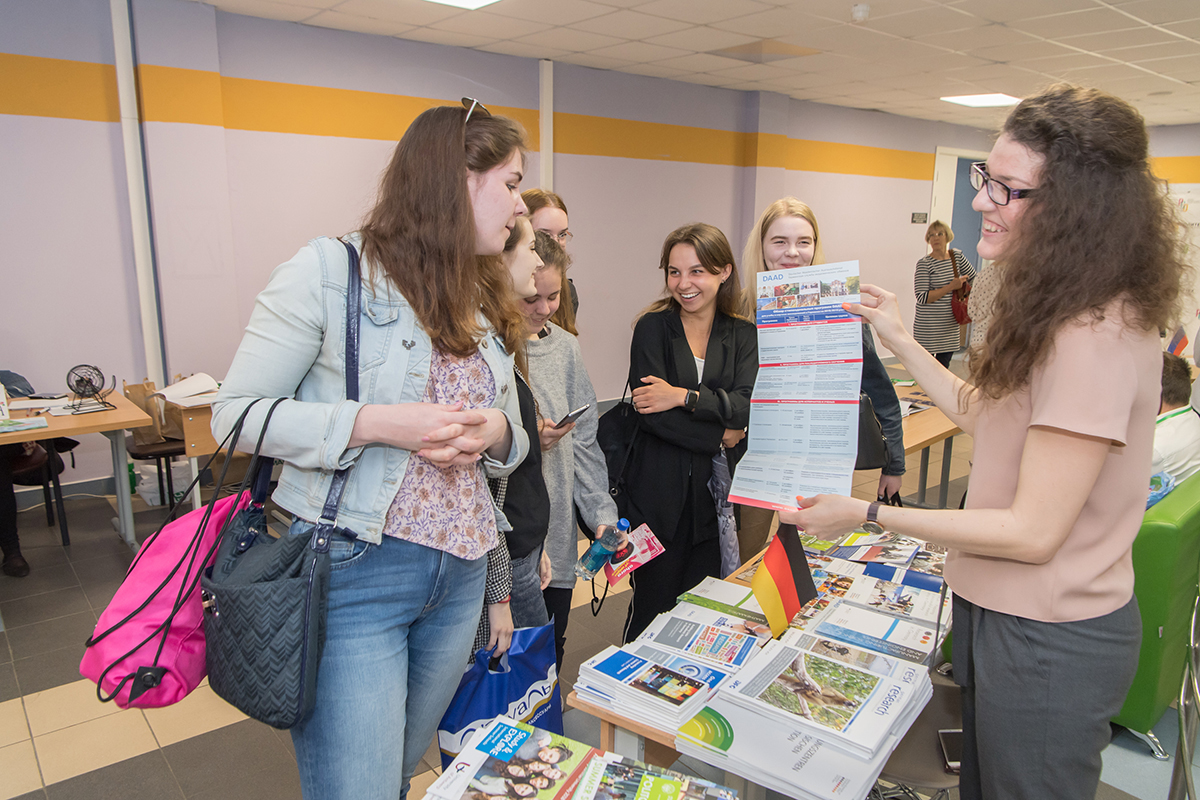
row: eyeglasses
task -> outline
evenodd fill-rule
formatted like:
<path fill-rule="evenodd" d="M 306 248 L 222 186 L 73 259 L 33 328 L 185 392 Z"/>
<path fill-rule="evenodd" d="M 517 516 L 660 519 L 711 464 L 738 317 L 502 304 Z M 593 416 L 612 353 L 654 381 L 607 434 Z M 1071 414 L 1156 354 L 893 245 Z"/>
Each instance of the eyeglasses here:
<path fill-rule="evenodd" d="M 987 171 L 986 162 L 973 162 L 970 169 L 970 178 L 971 186 L 977 191 L 986 185 L 988 198 L 997 206 L 1006 206 L 1011 199 L 1019 199 L 1028 197 L 1036 191 L 1035 189 L 1013 189 L 997 179 L 991 178 Z"/>
<path fill-rule="evenodd" d="M 569 230 L 565 230 L 557 234 L 551 234 L 560 244 L 564 245 L 570 242 L 573 238 L 573 234 Z"/>
<path fill-rule="evenodd" d="M 481 116 L 491 116 L 490 111 L 480 102 L 473 98 L 464 97 L 460 99 L 463 107 L 467 109 L 467 114 L 464 121 L 464 125 L 469 121 L 473 113 L 478 110 Z"/>

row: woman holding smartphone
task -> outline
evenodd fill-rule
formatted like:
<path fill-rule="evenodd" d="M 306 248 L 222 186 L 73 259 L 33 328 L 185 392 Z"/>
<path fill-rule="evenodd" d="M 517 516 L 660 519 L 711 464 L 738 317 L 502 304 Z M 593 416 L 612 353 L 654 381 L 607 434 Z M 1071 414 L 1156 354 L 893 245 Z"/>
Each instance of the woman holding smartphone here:
<path fill-rule="evenodd" d="M 996 262 L 1000 284 L 984 346 L 970 361 L 970 381 L 955 377 L 905 331 L 893 293 L 863 285 L 861 303 L 846 308 L 865 317 L 944 413 L 974 439 L 972 480 L 964 511 L 895 508 L 830 494 L 798 499 L 799 509 L 781 513 L 781 518 L 823 538 L 846 532 L 867 521 L 948 547 L 944 578 L 954 591 L 954 678 L 963 688 L 962 797 L 1094 798 L 1101 769 L 1100 753 L 1110 740 L 1109 720 L 1120 710 L 1135 671 L 1142 634 L 1130 551 L 1145 508 L 1161 374 L 1160 330 L 1171 328 L 1184 271 L 1182 231 L 1161 184 L 1150 171 L 1146 126 L 1132 106 L 1103 92 L 1060 83 L 1016 106 L 986 161 L 973 166 L 974 208 L 984 215 L 979 255 Z"/>
<path fill-rule="evenodd" d="M 644 310 L 635 324 L 631 347 L 629 381 L 640 427 L 626 474 L 629 522 L 633 528 L 646 522 L 666 550 L 631 574 L 633 594 L 623 640 L 635 639 L 657 615 L 675 606 L 678 595 L 708 577 L 719 577 L 721 563 L 716 505 L 708 487 L 714 456 L 725 446 L 731 472 L 743 451 L 750 401 L 758 366 L 757 331 L 744 313 L 740 279 L 726 235 L 713 226 L 697 222 L 674 230 L 664 241 L 660 258 L 665 287 L 663 296 Z"/>

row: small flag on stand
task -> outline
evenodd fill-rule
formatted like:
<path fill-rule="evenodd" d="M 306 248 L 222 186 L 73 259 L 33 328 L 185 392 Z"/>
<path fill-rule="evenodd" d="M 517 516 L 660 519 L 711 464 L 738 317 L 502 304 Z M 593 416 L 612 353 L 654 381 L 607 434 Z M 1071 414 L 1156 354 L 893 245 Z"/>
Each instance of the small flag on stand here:
<path fill-rule="evenodd" d="M 1189 340 L 1183 327 L 1181 325 L 1175 333 L 1168 346 L 1168 351 L 1182 358 L 1185 354 Z"/>
<path fill-rule="evenodd" d="M 751 588 L 768 621 L 773 635 L 776 639 L 786 630 L 790 622 L 806 603 L 816 597 L 817 593 L 798 533 L 794 525 L 780 524 L 775 537 L 764 555 L 762 563 L 751 579 Z"/>

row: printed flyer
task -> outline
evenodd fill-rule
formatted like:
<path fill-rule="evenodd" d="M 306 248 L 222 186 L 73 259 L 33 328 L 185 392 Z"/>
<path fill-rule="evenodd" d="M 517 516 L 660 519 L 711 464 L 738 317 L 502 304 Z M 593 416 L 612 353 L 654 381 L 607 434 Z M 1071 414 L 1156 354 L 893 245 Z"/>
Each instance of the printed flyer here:
<path fill-rule="evenodd" d="M 859 300 L 859 262 L 853 261 L 760 273 L 756 285 L 759 356 L 760 365 L 752 397 L 747 454 L 740 460 L 730 492 L 730 502 L 774 509 L 795 508 L 795 497 L 827 493 L 850 495 L 857 452 L 859 391 L 862 365 L 861 319 L 843 310 L 840 304 Z"/>

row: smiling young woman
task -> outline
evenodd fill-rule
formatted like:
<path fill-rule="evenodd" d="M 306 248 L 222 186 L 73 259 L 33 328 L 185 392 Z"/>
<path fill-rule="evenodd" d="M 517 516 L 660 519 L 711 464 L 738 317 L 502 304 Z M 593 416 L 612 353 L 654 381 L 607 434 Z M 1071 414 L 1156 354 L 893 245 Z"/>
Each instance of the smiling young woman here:
<path fill-rule="evenodd" d="M 725 447 L 731 471 L 745 449 L 744 430 L 749 420 L 749 401 L 757 371 L 757 329 L 745 316 L 740 280 L 729 243 L 720 229 L 698 222 L 678 228 L 664 240 L 659 264 L 664 273 L 665 295 L 645 310 L 636 322 L 631 347 L 629 381 L 641 428 L 627 475 L 627 517 L 634 528 L 645 521 L 667 550 L 631 575 L 634 592 L 625 629 L 625 641 L 635 639 L 657 614 L 674 606 L 677 595 L 707 576 L 719 577 L 720 561 L 716 508 L 708 486 L 713 460 Z"/>

